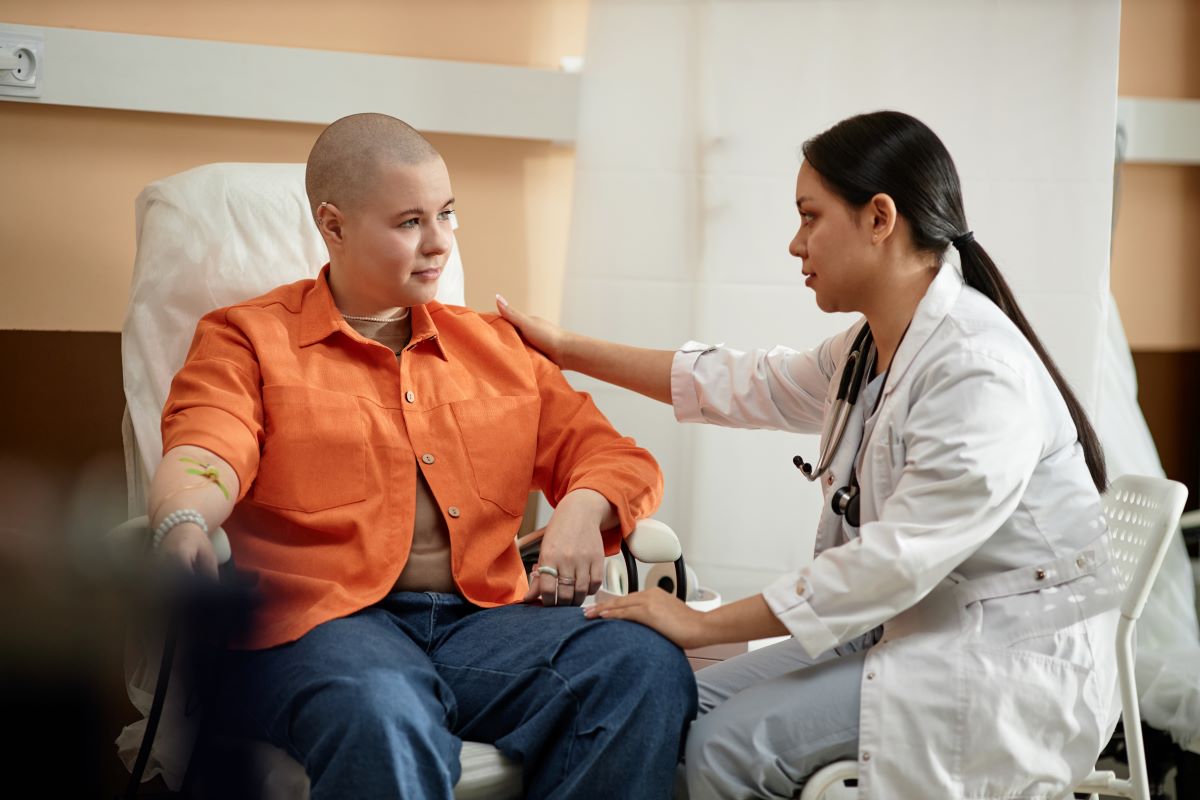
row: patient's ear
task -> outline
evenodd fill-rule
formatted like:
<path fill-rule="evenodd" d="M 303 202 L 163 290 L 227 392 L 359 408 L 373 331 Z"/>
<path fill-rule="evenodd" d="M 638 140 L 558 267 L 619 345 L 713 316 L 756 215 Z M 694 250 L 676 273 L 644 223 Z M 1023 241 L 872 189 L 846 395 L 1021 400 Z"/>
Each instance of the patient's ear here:
<path fill-rule="evenodd" d="M 342 227 L 343 221 L 341 211 L 332 203 L 322 202 L 318 207 L 316 213 L 316 222 L 319 232 L 328 244 L 340 244 L 342 240 Z"/>

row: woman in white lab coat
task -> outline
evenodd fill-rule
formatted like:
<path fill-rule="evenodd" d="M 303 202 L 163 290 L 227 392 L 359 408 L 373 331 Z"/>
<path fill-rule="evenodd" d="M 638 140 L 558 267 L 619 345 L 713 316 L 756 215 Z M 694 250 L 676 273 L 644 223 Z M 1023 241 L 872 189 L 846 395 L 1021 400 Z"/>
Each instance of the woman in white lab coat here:
<path fill-rule="evenodd" d="M 679 420 L 822 434 L 822 459 L 798 464 L 826 495 L 811 565 L 768 586 L 760 594 L 702 614 L 656 589 L 599 604 L 589 615 L 641 621 L 686 647 L 788 634 L 793 638 L 700 672 L 702 715 L 692 727 L 685 756 L 691 798 L 789 797 L 817 767 L 842 757 L 859 760 L 861 798 L 1060 798 L 1089 771 L 1119 717 L 1112 643 L 1118 597 L 1109 573 L 1107 537 L 1099 498 L 1107 482 L 1099 444 L 1083 410 L 1026 320 L 1005 281 L 967 225 L 956 168 L 940 139 L 920 121 L 898 112 L 877 112 L 845 120 L 805 143 L 795 191 L 800 226 L 790 245 L 822 310 L 861 312 L 857 324 L 806 352 L 779 347 L 747 353 L 690 343 L 674 353 L 633 348 L 570 334 L 500 303 L 500 312 L 559 364 L 673 404 Z M 943 261 L 950 247 L 957 248 L 963 271 Z"/>

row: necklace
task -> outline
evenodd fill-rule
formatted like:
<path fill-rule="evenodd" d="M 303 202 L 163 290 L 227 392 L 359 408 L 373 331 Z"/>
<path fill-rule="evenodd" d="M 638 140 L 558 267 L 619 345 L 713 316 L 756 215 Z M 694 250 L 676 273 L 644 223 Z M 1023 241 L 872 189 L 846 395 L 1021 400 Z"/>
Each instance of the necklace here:
<path fill-rule="evenodd" d="M 378 317 L 355 315 L 342 313 L 343 319 L 364 322 L 387 323 L 400 321 L 408 317 L 410 312 L 410 308 L 405 308 L 401 313 L 393 317 Z"/>

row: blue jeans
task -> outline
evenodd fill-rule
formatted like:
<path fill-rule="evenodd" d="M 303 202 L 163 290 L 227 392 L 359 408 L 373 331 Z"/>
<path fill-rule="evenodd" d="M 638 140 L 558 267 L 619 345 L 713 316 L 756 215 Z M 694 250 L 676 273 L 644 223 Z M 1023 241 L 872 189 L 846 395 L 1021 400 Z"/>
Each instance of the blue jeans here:
<path fill-rule="evenodd" d="M 460 773 L 461 739 L 492 743 L 507 756 L 522 763 L 527 798 L 670 798 L 682 737 L 697 709 L 696 685 L 683 652 L 659 634 L 637 624 L 613 620 L 585 620 L 579 608 L 515 605 L 482 610 L 453 594 L 398 592 L 351 616 L 324 623 L 296 641 L 266 650 L 228 652 L 223 667 L 220 727 L 279 745 L 304 765 L 311 782 L 311 798 L 451 798 Z"/>

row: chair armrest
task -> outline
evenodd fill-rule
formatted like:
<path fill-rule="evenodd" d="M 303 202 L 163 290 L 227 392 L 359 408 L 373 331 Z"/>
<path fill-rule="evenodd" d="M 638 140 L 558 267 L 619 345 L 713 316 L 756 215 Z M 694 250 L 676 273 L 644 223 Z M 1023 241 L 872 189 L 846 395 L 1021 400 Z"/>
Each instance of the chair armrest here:
<path fill-rule="evenodd" d="M 105 536 L 104 546 L 112 572 L 120 576 L 127 576 L 135 574 L 141 569 L 149 549 L 151 534 L 148 517 L 144 515 L 130 519 L 113 528 Z"/>
<path fill-rule="evenodd" d="M 626 539 L 626 543 L 631 553 L 637 560 L 647 564 L 673 562 L 680 558 L 682 550 L 678 537 L 671 528 L 664 523 L 654 519 L 646 519 L 640 521 Z"/>

